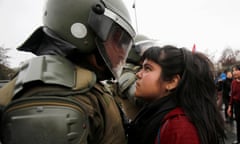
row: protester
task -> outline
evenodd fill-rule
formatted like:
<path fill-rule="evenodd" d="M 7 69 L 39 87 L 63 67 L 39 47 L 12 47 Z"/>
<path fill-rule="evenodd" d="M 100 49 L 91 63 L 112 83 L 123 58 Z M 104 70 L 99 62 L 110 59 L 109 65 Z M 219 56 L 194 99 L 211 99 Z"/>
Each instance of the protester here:
<path fill-rule="evenodd" d="M 233 114 L 232 111 L 234 112 L 236 123 L 237 136 L 237 140 L 233 142 L 233 144 L 237 144 L 240 143 L 240 69 L 238 66 L 237 69 L 234 70 L 233 74 L 233 78 L 234 78 L 231 84 L 230 103 L 229 101 L 228 111 L 227 111 L 229 116 L 231 116 Z"/>
<path fill-rule="evenodd" d="M 37 29 L 18 49 L 24 51 L 32 52 L 37 56 L 29 61 L 22 67 L 17 76 L 0 90 L 0 104 L 3 108 L 0 133 L 2 144 L 64 144 L 68 143 L 75 144 L 122 144 L 126 143 L 126 138 L 120 113 L 119 108 L 111 95 L 106 91 L 104 85 L 99 82 L 108 79 L 118 79 L 135 35 L 135 32 L 130 23 L 130 16 L 122 0 L 86 0 L 47 0 L 43 17 L 43 26 Z"/>
<path fill-rule="evenodd" d="M 143 61 L 142 68 L 136 75 L 137 76 L 135 96 L 144 100 L 148 104 L 145 106 L 140 111 L 129 127 L 128 140 L 128 144 L 154 144 L 201 144 L 215 144 L 224 143 L 225 134 L 224 129 L 224 122 L 216 106 L 215 85 L 213 75 L 213 66 L 210 60 L 204 55 L 198 52 L 192 52 L 183 48 L 177 48 L 173 46 L 166 46 L 162 47 L 151 47 L 145 51 L 142 57 Z"/>
<path fill-rule="evenodd" d="M 144 51 L 151 46 L 159 44 L 158 40 L 155 40 L 151 39 L 145 35 L 139 34 L 138 33 L 134 39 L 134 43 L 128 55 L 125 66 L 124 65 L 123 71 L 119 79 L 119 83 L 118 94 L 120 96 L 123 109 L 126 115 L 126 117 L 129 121 L 133 120 L 140 109 L 144 104 L 143 100 L 138 99 L 134 96 L 135 90 L 136 73 L 138 72 L 141 66 L 141 62 L 140 59 Z"/>
<path fill-rule="evenodd" d="M 219 110 L 221 111 L 222 110 L 223 98 L 223 94 L 222 96 L 223 92 L 223 81 L 227 80 L 226 79 L 226 75 L 225 71 L 222 71 L 218 76 L 216 80 L 215 78 L 216 83 L 217 93 L 217 105 Z"/>
<path fill-rule="evenodd" d="M 236 65 L 232 67 L 232 72 L 234 72 L 240 69 L 240 66 Z"/>
<path fill-rule="evenodd" d="M 232 72 L 231 70 L 227 70 L 225 71 L 226 75 L 226 79 L 222 81 L 222 95 L 224 107 L 224 112 L 225 120 L 228 124 L 228 122 L 231 123 L 233 122 L 233 118 L 231 114 L 231 116 L 228 116 L 227 112 L 228 106 L 230 99 L 231 86 L 232 80 Z"/>

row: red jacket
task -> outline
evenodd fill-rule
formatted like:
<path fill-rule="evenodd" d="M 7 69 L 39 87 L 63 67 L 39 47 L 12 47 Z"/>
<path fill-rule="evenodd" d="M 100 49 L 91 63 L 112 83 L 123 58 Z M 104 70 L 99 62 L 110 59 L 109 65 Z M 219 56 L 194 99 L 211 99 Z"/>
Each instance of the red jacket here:
<path fill-rule="evenodd" d="M 198 135 L 197 130 L 195 127 L 189 120 L 184 113 L 182 109 L 178 107 L 171 111 L 166 115 L 165 116 L 163 120 L 164 123 L 163 124 L 160 131 L 160 144 L 200 144 L 200 140 Z M 155 144 L 159 144 L 158 139 L 159 139 L 159 135 L 156 137 Z"/>
<path fill-rule="evenodd" d="M 231 95 L 229 104 L 230 104 L 231 106 L 233 101 L 238 102 L 240 102 L 240 82 L 238 82 L 235 80 L 233 80 L 231 86 Z"/>

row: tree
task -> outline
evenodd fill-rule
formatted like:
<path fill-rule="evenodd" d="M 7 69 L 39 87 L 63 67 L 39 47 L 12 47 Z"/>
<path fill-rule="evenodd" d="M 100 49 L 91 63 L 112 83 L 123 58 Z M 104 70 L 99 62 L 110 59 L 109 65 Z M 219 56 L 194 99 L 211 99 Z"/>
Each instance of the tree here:
<path fill-rule="evenodd" d="M 6 55 L 9 49 L 10 48 L 3 48 L 3 46 L 0 46 L 0 80 L 7 80 L 14 76 L 16 72 L 14 72 L 16 71 L 8 67 L 9 63 L 8 61 L 9 57 L 9 56 Z"/>
<path fill-rule="evenodd" d="M 0 80 L 8 80 L 12 78 L 16 73 L 16 71 L 2 64 L 0 64 Z"/>
<path fill-rule="evenodd" d="M 9 60 L 9 56 L 6 55 L 7 53 L 10 49 L 11 48 L 5 48 L 2 46 L 0 46 L 0 64 L 7 66 L 9 65 L 9 61 L 7 60 Z"/>
<path fill-rule="evenodd" d="M 230 47 L 226 47 L 223 51 L 221 56 L 218 62 L 222 64 L 222 66 L 228 66 L 232 65 L 236 63 L 236 57 L 239 52 L 240 51 L 235 51 Z"/>

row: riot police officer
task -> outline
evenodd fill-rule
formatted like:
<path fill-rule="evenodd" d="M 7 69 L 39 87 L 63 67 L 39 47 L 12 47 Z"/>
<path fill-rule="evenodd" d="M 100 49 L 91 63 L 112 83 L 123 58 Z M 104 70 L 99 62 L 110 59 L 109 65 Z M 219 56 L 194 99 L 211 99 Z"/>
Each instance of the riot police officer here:
<path fill-rule="evenodd" d="M 120 75 L 133 39 L 135 32 L 130 23 L 130 17 L 126 8 L 122 0 L 47 0 L 43 18 L 43 26 L 39 27 L 18 49 L 22 51 L 26 51 L 31 52 L 37 56 L 24 64 L 16 77 L 4 87 L 0 90 L 0 104 L 3 109 L 1 117 L 1 140 L 3 144 L 31 144 L 35 143 L 48 144 L 64 144 L 68 143 L 77 144 L 83 143 L 94 144 L 121 144 L 126 143 L 126 140 L 119 110 L 112 96 L 108 93 L 99 81 L 112 78 L 118 79 Z"/>

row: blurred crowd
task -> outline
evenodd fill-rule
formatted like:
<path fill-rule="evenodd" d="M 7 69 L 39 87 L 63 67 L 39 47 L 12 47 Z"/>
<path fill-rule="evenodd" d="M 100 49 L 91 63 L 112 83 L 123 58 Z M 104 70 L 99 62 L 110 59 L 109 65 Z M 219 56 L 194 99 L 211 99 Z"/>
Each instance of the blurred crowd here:
<path fill-rule="evenodd" d="M 236 140 L 232 143 L 238 143 L 240 140 L 240 122 L 239 118 L 240 114 L 240 67 L 239 65 L 234 65 L 233 67 L 226 69 L 218 73 L 218 74 L 215 80 L 217 92 L 217 105 L 219 109 L 224 111 L 224 119 L 226 123 L 233 124 L 234 121 L 236 121 L 236 128 L 237 140 Z"/>

